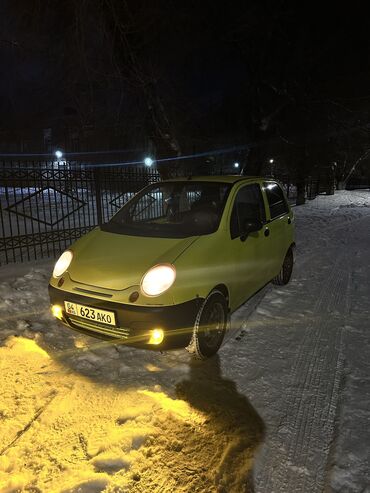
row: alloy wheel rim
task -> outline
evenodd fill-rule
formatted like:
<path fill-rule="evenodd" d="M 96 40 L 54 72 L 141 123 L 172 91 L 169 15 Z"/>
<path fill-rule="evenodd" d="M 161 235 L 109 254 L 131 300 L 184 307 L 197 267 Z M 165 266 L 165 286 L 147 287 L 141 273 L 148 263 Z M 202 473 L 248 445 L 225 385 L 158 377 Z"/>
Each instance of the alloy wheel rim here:
<path fill-rule="evenodd" d="M 218 342 L 219 338 L 222 333 L 224 329 L 225 319 L 224 309 L 222 303 L 215 303 L 212 307 L 208 315 L 207 319 L 203 325 L 202 329 L 202 338 L 206 346 L 212 347 Z"/>

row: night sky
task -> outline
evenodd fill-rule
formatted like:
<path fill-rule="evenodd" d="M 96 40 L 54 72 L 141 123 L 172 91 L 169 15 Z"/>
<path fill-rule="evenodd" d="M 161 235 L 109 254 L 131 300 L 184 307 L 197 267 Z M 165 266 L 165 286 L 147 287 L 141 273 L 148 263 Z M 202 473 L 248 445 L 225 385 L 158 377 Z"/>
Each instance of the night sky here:
<path fill-rule="evenodd" d="M 172 155 L 171 143 L 177 142 L 181 152 L 250 143 L 288 155 L 309 153 L 319 161 L 341 160 L 344 153 L 362 152 L 366 143 L 370 96 L 369 33 L 370 22 L 365 11 L 351 5 L 341 9 L 337 4 L 327 11 L 312 4 L 301 5 L 289 2 L 234 2 L 124 1 L 119 0 L 46 2 L 35 0 L 3 0 L 0 7 L 1 37 L 0 41 L 2 76 L 0 80 L 0 129 L 3 135 L 22 135 L 49 127 L 61 135 L 66 128 L 78 130 L 88 128 L 98 136 L 95 140 L 98 146 L 117 146 L 116 134 L 123 147 L 139 145 L 150 137 L 162 155 Z"/>

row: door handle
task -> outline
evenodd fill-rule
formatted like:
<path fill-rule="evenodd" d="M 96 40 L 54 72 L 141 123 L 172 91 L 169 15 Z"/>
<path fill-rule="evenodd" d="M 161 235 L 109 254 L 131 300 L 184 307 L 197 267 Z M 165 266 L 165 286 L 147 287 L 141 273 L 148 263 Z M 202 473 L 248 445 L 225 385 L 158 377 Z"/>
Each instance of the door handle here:
<path fill-rule="evenodd" d="M 268 237 L 270 233 L 270 231 L 268 227 L 266 227 L 266 230 L 265 228 L 264 233 L 265 237 Z"/>

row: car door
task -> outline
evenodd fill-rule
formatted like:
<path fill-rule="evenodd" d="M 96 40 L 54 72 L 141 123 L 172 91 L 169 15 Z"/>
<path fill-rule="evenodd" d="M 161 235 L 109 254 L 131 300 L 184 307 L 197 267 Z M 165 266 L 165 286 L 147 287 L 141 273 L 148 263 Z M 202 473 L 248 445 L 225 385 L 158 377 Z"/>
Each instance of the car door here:
<path fill-rule="evenodd" d="M 267 265 L 270 279 L 276 276 L 279 272 L 285 256 L 291 242 L 292 217 L 291 212 L 284 193 L 279 184 L 275 182 L 269 181 L 263 184 L 263 190 L 266 197 L 268 208 L 268 222 L 267 227 L 269 231 L 269 237 L 271 244 L 271 254 Z"/>
<path fill-rule="evenodd" d="M 268 274 L 266 268 L 266 261 L 269 255 L 268 246 L 269 241 L 265 235 L 266 225 L 266 215 L 265 206 L 260 186 L 258 183 L 246 185 L 239 189 L 235 197 L 230 218 L 230 254 L 233 259 L 234 275 L 231 297 L 235 308 L 241 304 L 261 288 L 268 280 Z M 258 231 L 251 233 L 246 237 L 242 235 L 242 226 L 245 220 L 255 220 L 256 219 L 261 222 L 262 228 Z"/>

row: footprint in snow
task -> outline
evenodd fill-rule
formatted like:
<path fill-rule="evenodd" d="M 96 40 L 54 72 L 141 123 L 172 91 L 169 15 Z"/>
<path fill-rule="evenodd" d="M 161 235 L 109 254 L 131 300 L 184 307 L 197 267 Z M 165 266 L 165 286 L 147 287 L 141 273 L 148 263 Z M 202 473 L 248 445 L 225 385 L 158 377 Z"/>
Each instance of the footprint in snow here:
<path fill-rule="evenodd" d="M 238 336 L 234 339 L 238 341 L 239 341 L 246 335 L 246 331 L 245 330 L 241 330 L 240 334 L 238 334 Z"/>
<path fill-rule="evenodd" d="M 105 490 L 109 482 L 105 479 L 94 479 L 96 480 L 92 480 L 81 483 L 69 489 L 61 491 L 63 492 L 61 493 L 100 493 Z"/>
<path fill-rule="evenodd" d="M 108 457 L 104 458 L 95 458 L 92 462 L 96 471 L 97 472 L 101 473 L 114 474 L 122 470 L 128 470 L 131 466 L 130 462 L 121 458 Z"/>

